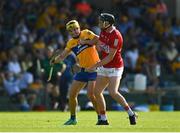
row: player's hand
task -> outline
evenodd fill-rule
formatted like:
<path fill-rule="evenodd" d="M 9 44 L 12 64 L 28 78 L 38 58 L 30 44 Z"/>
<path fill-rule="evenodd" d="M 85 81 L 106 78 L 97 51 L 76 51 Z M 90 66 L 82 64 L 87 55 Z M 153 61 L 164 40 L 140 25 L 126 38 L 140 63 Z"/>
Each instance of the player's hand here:
<path fill-rule="evenodd" d="M 95 71 L 96 70 L 96 66 L 93 66 L 88 68 L 87 67 L 87 71 L 92 72 L 90 71 Z"/>
<path fill-rule="evenodd" d="M 80 38 L 78 42 L 80 45 L 87 44 L 87 40 L 81 39 Z"/>

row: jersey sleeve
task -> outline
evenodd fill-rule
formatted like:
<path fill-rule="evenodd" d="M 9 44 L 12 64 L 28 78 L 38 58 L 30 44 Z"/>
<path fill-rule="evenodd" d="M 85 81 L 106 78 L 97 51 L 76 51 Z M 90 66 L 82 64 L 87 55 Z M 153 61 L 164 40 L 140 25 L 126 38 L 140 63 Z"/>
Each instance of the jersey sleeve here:
<path fill-rule="evenodd" d="M 87 29 L 85 30 L 84 31 L 85 39 L 93 39 L 96 35 L 91 31 Z"/>
<path fill-rule="evenodd" d="M 72 47 L 72 44 L 70 39 L 67 43 L 67 46 L 66 44 L 65 50 L 70 51 L 71 51 Z"/>

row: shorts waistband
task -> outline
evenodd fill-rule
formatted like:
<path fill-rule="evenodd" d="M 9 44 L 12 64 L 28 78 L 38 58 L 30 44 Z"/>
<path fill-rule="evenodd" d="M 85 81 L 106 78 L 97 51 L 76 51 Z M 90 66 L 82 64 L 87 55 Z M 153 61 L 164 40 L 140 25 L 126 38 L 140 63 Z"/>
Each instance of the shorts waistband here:
<path fill-rule="evenodd" d="M 88 70 L 85 68 L 81 68 L 81 72 L 88 72 L 93 73 L 91 72 L 96 72 L 96 70 Z"/>
<path fill-rule="evenodd" d="M 81 72 L 85 72 L 85 68 L 81 68 Z"/>

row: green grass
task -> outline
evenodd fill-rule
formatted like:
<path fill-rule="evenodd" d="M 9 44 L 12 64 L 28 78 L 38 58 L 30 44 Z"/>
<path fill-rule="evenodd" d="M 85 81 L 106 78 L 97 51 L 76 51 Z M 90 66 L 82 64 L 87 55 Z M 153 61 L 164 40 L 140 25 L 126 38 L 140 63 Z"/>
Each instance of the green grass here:
<path fill-rule="evenodd" d="M 171 132 L 180 132 L 180 112 L 139 112 L 138 124 L 134 126 L 129 125 L 129 121 L 127 118 L 127 114 L 124 112 L 115 112 L 111 111 L 107 113 L 109 119 L 110 125 L 106 126 L 97 126 L 95 125 L 96 121 L 96 116 L 95 112 L 91 111 L 93 112 L 78 112 L 77 119 L 78 117 L 78 124 L 74 126 L 64 126 L 63 124 L 69 117 L 69 113 L 67 112 L 12 112 L 0 112 L 0 132 L 7 131 L 12 132 L 27 132 L 25 131 L 32 132 L 54 132 L 52 131 L 61 132 Z"/>

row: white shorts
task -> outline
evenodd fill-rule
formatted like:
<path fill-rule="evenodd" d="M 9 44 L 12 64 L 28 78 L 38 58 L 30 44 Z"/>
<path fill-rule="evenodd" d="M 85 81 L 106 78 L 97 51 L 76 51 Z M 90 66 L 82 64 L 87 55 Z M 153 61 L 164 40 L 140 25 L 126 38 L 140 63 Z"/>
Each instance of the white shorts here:
<path fill-rule="evenodd" d="M 97 70 L 97 75 L 101 76 L 110 77 L 114 77 L 112 76 L 119 77 L 121 78 L 123 73 L 124 67 L 118 68 L 110 68 L 98 67 Z"/>

